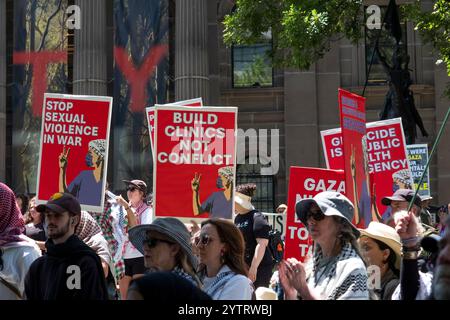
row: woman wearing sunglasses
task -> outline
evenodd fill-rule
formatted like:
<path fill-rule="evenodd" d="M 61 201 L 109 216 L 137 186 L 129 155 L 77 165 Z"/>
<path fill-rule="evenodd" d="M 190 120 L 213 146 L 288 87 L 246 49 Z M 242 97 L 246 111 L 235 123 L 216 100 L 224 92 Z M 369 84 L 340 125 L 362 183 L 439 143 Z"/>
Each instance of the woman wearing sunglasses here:
<path fill-rule="evenodd" d="M 294 258 L 287 259 L 280 266 L 279 276 L 287 299 L 321 300 L 352 299 L 369 300 L 369 294 L 367 283 L 368 278 L 365 264 L 359 253 L 357 239 L 361 233 L 352 223 L 354 212 L 353 204 L 341 193 L 326 191 L 318 194 L 313 199 L 302 199 L 296 205 L 296 215 L 306 226 L 312 239 L 314 240 L 313 255 L 305 265 Z"/>
<path fill-rule="evenodd" d="M 201 284 L 196 274 L 198 263 L 198 259 L 194 256 L 190 242 L 190 234 L 185 225 L 179 219 L 168 217 L 166 218 L 158 218 L 152 224 L 140 225 L 130 229 L 129 234 L 130 240 L 135 247 L 144 255 L 145 267 L 151 272 L 155 272 L 159 271 L 176 273 L 189 281 L 199 288 Z"/>
<path fill-rule="evenodd" d="M 128 202 L 119 195 L 116 199 L 117 203 L 123 206 L 126 213 L 127 221 L 126 234 L 130 228 L 131 228 L 141 224 L 150 224 L 152 221 L 152 213 L 151 208 L 145 201 L 147 193 L 147 186 L 145 182 L 141 180 L 122 180 L 127 186 L 127 194 Z M 125 299 L 127 294 L 129 284 L 131 280 L 141 277 L 145 273 L 144 259 L 143 254 L 137 250 L 129 240 L 125 239 L 123 259 L 124 259 L 125 269 L 125 276 L 119 281 L 120 291 L 122 299 Z"/>
<path fill-rule="evenodd" d="M 244 242 L 242 234 L 236 226 L 230 221 L 222 219 L 215 218 L 203 221 L 199 237 L 195 238 L 195 243 L 199 251 L 200 261 L 203 267 L 202 272 L 203 290 L 215 300 L 251 300 L 253 293 L 253 286 L 251 282 L 247 277 L 248 271 L 244 259 Z"/>

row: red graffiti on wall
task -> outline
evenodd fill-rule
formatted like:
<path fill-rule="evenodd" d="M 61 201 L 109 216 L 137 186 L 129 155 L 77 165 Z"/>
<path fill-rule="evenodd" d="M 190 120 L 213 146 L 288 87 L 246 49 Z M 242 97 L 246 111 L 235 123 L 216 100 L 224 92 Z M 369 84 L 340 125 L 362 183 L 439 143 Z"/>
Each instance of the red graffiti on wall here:
<path fill-rule="evenodd" d="M 168 45 L 155 45 L 152 49 L 145 57 L 140 67 L 136 68 L 131 59 L 127 51 L 123 48 L 119 47 L 115 47 L 114 52 L 115 61 L 123 74 L 126 78 L 130 86 L 131 94 L 130 110 L 133 112 L 139 112 L 143 110 L 146 104 L 147 98 L 147 93 L 146 86 L 150 77 L 153 75 L 156 67 L 168 51 Z"/>
<path fill-rule="evenodd" d="M 41 51 L 37 52 L 13 52 L 13 64 L 31 64 L 33 71 L 33 75 L 31 87 L 32 89 L 32 111 L 35 116 L 41 116 L 42 112 L 43 97 L 48 85 L 47 68 L 49 63 L 65 63 L 67 60 L 67 51 Z"/>
<path fill-rule="evenodd" d="M 156 45 L 145 57 L 143 62 L 138 69 L 133 63 L 128 53 L 124 48 L 118 47 L 114 47 L 114 54 L 115 60 L 119 68 L 129 83 L 131 94 L 130 110 L 133 112 L 141 112 L 144 108 L 148 97 L 146 86 L 150 77 L 154 74 L 156 67 L 167 53 L 168 49 L 168 45 Z M 13 64 L 31 64 L 33 71 L 33 77 L 31 86 L 32 96 L 32 111 L 35 116 L 41 116 L 42 110 L 43 96 L 47 89 L 48 85 L 47 67 L 51 63 L 67 63 L 67 52 L 63 51 L 40 51 L 38 52 L 14 52 L 13 57 Z"/>

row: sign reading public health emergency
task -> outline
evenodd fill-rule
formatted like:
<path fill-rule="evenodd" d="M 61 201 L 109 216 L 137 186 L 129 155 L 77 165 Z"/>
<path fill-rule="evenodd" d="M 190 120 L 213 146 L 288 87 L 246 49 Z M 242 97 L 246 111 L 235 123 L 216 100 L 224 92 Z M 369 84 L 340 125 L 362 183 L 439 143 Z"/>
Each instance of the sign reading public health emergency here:
<path fill-rule="evenodd" d="M 301 199 L 312 198 L 317 194 L 324 191 L 333 191 L 341 193 L 345 195 L 345 175 L 343 170 L 333 170 L 317 168 L 299 167 L 291 166 L 290 171 L 288 193 L 288 198 L 285 234 L 285 252 L 284 257 L 285 259 L 293 257 L 303 261 L 309 253 L 312 248 L 312 240 L 306 227 L 297 217 L 295 210 L 296 203 Z"/>
<path fill-rule="evenodd" d="M 407 145 L 408 159 L 411 172 L 414 183 L 414 188 L 417 189 L 421 176 L 425 169 L 428 158 L 428 144 L 415 144 L 413 145 Z M 429 177 L 429 171 L 427 167 L 420 189 L 419 187 L 419 196 L 431 196 Z"/>
<path fill-rule="evenodd" d="M 391 196 L 396 189 L 401 188 L 408 188 L 413 189 L 410 169 L 407 157 L 406 145 L 401 120 L 400 118 L 386 120 L 367 123 L 367 146 L 368 168 L 371 175 L 373 174 L 372 182 L 376 199 L 376 206 L 373 206 L 372 218 L 382 215 L 383 220 L 389 218 L 390 214 L 390 208 L 385 206 L 381 203 L 381 199 L 386 196 Z M 321 132 L 324 153 L 328 169 L 343 169 L 343 160 L 342 141 L 340 129 L 325 130 Z"/>
<path fill-rule="evenodd" d="M 150 140 L 152 153 L 153 155 L 154 147 L 154 107 L 149 107 L 145 109 L 147 110 L 146 111 L 148 123 L 148 131 L 150 136 Z M 196 107 L 202 107 L 203 103 L 202 98 L 196 98 L 194 99 L 186 100 L 175 102 L 169 105 L 183 106 Z"/>
<path fill-rule="evenodd" d="M 56 192 L 70 192 L 79 200 L 82 210 L 98 212 L 103 212 L 105 187 L 107 174 L 108 153 L 110 126 L 113 99 L 109 97 L 97 96 L 82 96 L 45 93 L 44 98 L 40 144 L 40 149 L 38 169 L 37 194 L 37 203 L 44 203 Z"/>
<path fill-rule="evenodd" d="M 233 191 L 235 184 L 237 111 L 237 107 L 184 107 L 171 105 L 155 106 L 155 156 L 153 188 L 154 192 L 154 217 L 168 216 L 182 218 L 196 218 L 201 219 L 214 217 L 232 219 L 234 211 Z"/>

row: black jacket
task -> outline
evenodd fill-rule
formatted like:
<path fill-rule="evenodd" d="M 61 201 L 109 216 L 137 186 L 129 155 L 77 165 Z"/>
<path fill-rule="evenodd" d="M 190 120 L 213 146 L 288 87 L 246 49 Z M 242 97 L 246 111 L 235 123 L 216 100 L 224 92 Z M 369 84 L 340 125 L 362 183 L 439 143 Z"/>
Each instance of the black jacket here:
<path fill-rule="evenodd" d="M 29 271 L 25 280 L 25 294 L 27 299 L 32 300 L 108 300 L 108 295 L 104 275 L 100 259 L 95 252 L 76 236 L 72 235 L 65 243 L 55 245 L 51 239 L 46 242 L 47 254 L 34 261 L 30 267 Z M 80 275 L 79 280 L 79 286 L 78 288 L 76 278 L 78 274 Z M 79 266 L 79 273 L 76 270 Z"/>

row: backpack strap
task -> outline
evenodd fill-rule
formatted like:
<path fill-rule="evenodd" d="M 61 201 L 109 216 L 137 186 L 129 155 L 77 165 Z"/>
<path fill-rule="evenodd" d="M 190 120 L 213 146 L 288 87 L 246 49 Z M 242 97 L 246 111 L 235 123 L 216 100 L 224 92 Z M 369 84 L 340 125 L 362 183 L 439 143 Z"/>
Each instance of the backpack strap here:
<path fill-rule="evenodd" d="M 18 298 L 22 300 L 23 298 L 19 290 L 13 285 L 1 277 L 0 278 L 0 282 L 6 287 L 14 293 Z"/>

